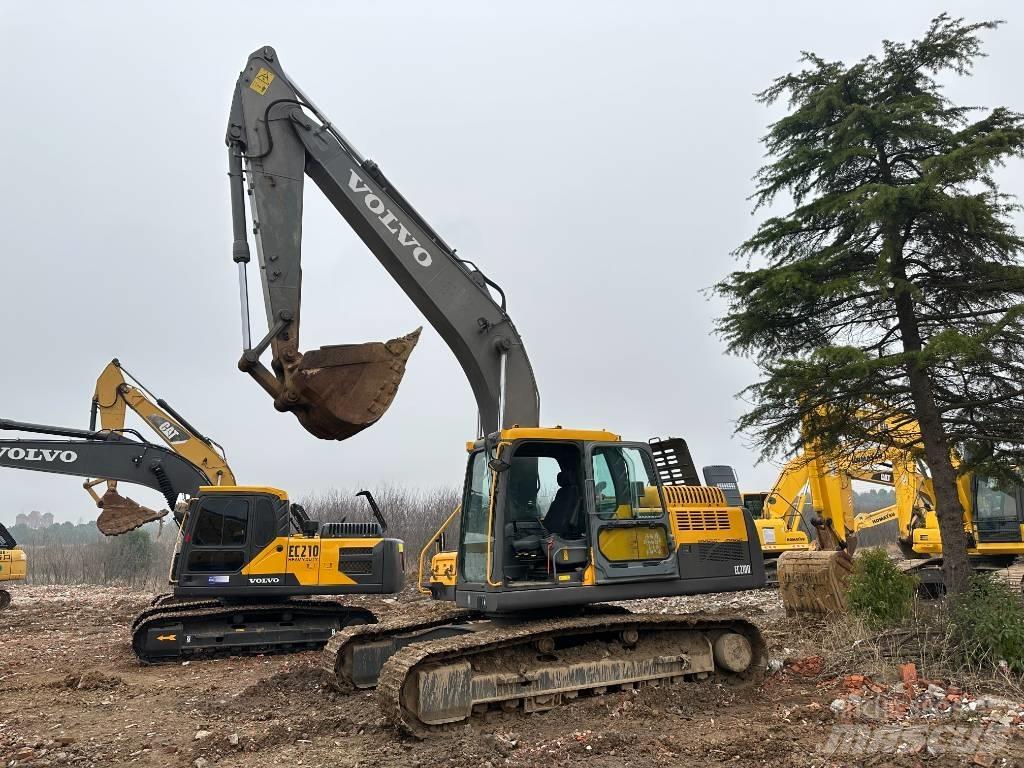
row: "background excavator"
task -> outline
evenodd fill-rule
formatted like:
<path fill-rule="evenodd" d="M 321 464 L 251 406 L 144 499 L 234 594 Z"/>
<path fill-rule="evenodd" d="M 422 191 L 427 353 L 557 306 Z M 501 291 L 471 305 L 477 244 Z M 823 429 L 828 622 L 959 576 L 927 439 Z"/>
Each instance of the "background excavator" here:
<path fill-rule="evenodd" d="M 771 490 L 767 492 L 747 492 L 742 495 L 743 503 L 752 514 L 764 554 L 769 583 L 776 583 L 778 558 L 785 552 L 808 552 L 819 546 L 817 529 L 824 525 L 828 530 L 829 549 L 847 549 L 851 554 L 856 545 L 856 535 L 860 532 L 896 519 L 896 504 L 870 514 L 856 515 L 853 500 L 853 482 L 858 481 L 890 487 L 894 485 L 890 468 L 896 453 L 883 451 L 865 458 L 865 463 L 859 465 L 848 460 L 831 466 L 805 444 L 804 449 L 784 466 Z M 833 530 L 842 528 L 841 547 Z"/>
<path fill-rule="evenodd" d="M 360 687 L 376 687 L 383 710 L 394 723 L 416 734 L 490 709 L 539 711 L 579 696 L 647 683 L 755 678 L 764 668 L 764 643 L 755 625 L 735 617 L 636 614 L 595 604 L 605 601 L 747 589 L 764 584 L 763 561 L 752 519 L 738 501 L 730 505 L 721 488 L 700 484 L 683 441 L 627 442 L 611 431 L 540 427 L 538 387 L 522 339 L 507 312 L 504 293 L 476 265 L 457 256 L 372 161 L 365 159 L 283 71 L 275 51 L 268 46 L 253 53 L 236 83 L 227 132 L 234 235 L 233 258 L 238 265 L 243 319 L 243 369 L 318 438 L 345 439 L 378 420 L 394 396 L 416 334 L 381 344 L 330 347 L 303 353 L 298 350 L 303 177 L 311 178 L 450 347 L 465 373 L 477 402 L 480 432 L 469 444 L 462 503 L 433 539 L 441 543 L 446 528 L 458 521 L 458 540 L 432 557 L 425 589 L 436 599 L 451 601 L 461 610 L 435 622 L 405 621 L 344 630 L 328 643 L 324 664 L 336 675 Z M 248 198 L 268 320 L 268 334 L 253 347 L 251 343 L 245 274 L 249 256 L 246 202 Z M 270 370 L 258 361 L 268 347 L 273 351 Z"/>
<path fill-rule="evenodd" d="M 824 613 L 845 609 L 845 590 L 858 531 L 896 519 L 898 532 L 894 542 L 902 555 L 901 569 L 918 577 L 924 594 L 933 595 L 942 593 L 942 551 L 934 500 L 935 496 L 927 468 L 912 450 L 879 445 L 875 447 L 865 446 L 850 456 L 834 458 L 850 478 L 894 486 L 896 504 L 868 515 L 853 516 L 847 483 L 838 485 L 840 493 L 822 493 L 814 503 L 817 517 L 815 550 L 793 550 L 778 557 L 778 574 L 784 604 L 790 613 Z M 1019 591 L 1022 587 L 1024 566 L 1015 564 L 1024 551 L 1024 489 L 1018 486 L 1004 488 L 992 479 L 964 471 L 957 481 L 971 566 L 978 572 L 996 573 Z M 798 456 L 795 460 L 811 466 L 820 459 L 804 441 L 809 456 Z M 917 425 L 908 419 L 902 428 L 912 441 Z"/>
<path fill-rule="evenodd" d="M 20 581 L 25 579 L 27 574 L 27 560 L 25 552 L 17 547 L 17 542 L 4 525 L 0 523 L 0 587 L 7 587 L 8 582 Z M 0 612 L 8 607 L 12 600 L 10 592 L 6 589 L 0 588 Z"/>
<path fill-rule="evenodd" d="M 124 369 L 116 357 L 103 369 L 96 382 L 90 413 L 90 430 L 95 431 L 99 420 L 99 428 L 105 432 L 120 434 L 125 433 L 127 409 L 131 409 L 148 425 L 171 450 L 201 469 L 212 485 L 235 485 L 235 477 L 227 463 L 223 449 L 214 441 L 197 430 L 166 401 L 154 395 Z M 102 511 L 96 525 L 106 535 L 116 535 L 141 526 L 148 522 L 163 518 L 168 512 L 148 509 L 117 493 L 117 480 L 101 477 L 87 480 L 84 486 Z M 102 497 L 95 492 L 95 486 L 106 483 L 106 490 Z M 133 383 L 126 381 L 127 376 Z"/>
<path fill-rule="evenodd" d="M 116 359 L 101 372 L 93 400 L 91 423 L 101 422 L 102 429 L 78 430 L 0 420 L 0 429 L 56 436 L 63 440 L 0 440 L 0 466 L 86 477 L 85 487 L 103 509 L 97 526 L 108 535 L 122 533 L 169 513 L 148 509 L 117 493 L 117 483 L 134 483 L 162 492 L 179 528 L 169 575 L 172 590 L 134 620 L 131 640 L 136 656 L 145 661 L 164 661 L 192 655 L 286 651 L 321 647 L 343 626 L 377 621 L 369 610 L 347 606 L 328 598 L 359 593 L 392 593 L 401 588 L 404 558 L 402 541 L 383 537 L 386 524 L 370 495 L 366 494 L 376 521 L 320 524 L 309 519 L 300 505 L 290 503 L 286 493 L 275 488 L 238 486 L 221 450 L 165 402 L 141 386 L 127 383 L 123 369 Z M 146 441 L 138 431 L 125 428 L 126 409 L 134 410 L 166 442 L 167 448 Z M 0 548 L 0 581 L 8 571 L 7 558 L 24 573 L 24 552 Z M 108 490 L 99 498 L 92 488 L 106 482 Z"/>

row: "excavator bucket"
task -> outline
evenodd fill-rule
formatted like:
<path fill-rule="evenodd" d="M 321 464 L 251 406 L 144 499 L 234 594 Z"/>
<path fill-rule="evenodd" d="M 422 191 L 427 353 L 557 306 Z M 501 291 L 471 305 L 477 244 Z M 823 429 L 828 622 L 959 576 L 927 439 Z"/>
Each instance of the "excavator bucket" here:
<path fill-rule="evenodd" d="M 159 520 L 168 514 L 167 510 L 155 511 L 143 506 L 131 499 L 120 495 L 113 489 L 108 489 L 101 498 L 99 504 L 102 510 L 96 522 L 98 528 L 105 536 L 114 536 L 126 533 L 136 529 L 151 521 Z"/>
<path fill-rule="evenodd" d="M 420 336 L 421 328 L 405 336 L 384 342 L 329 346 L 304 352 L 292 382 L 303 405 L 294 410 L 301 424 L 316 437 L 329 440 L 345 440 L 376 422 L 391 405 L 404 374 L 406 363 Z"/>
<path fill-rule="evenodd" d="M 852 557 L 845 551 L 797 551 L 784 552 L 778 559 L 777 574 L 783 605 L 788 615 L 841 613 L 846 611 L 846 590 L 853 564 Z"/>

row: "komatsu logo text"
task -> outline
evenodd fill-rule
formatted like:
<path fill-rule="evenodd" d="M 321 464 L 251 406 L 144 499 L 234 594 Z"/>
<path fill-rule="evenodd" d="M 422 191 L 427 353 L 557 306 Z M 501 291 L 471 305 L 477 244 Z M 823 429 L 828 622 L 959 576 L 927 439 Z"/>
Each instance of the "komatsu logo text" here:
<path fill-rule="evenodd" d="M 382 199 L 373 193 L 370 187 L 359 177 L 355 171 L 351 169 L 350 174 L 349 189 L 355 193 L 365 194 L 363 202 L 367 209 L 374 214 L 388 231 L 395 235 L 400 245 L 406 248 L 412 248 L 411 254 L 418 264 L 424 267 L 429 267 L 432 263 L 432 256 L 387 207 Z"/>
<path fill-rule="evenodd" d="M 47 463 L 53 463 L 59 461 L 63 463 L 72 463 L 78 460 L 77 452 L 71 450 L 7 447 L 0 447 L 0 457 L 15 461 L 31 461 Z"/>

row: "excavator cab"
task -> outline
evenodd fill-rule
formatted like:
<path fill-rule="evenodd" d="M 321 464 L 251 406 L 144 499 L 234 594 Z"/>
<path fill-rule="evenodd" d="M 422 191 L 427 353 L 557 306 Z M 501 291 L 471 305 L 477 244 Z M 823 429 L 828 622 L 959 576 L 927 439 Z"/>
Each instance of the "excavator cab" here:
<path fill-rule="evenodd" d="M 334 590 L 340 593 L 392 593 L 402 587 L 403 547 L 401 540 L 385 538 L 379 522 L 345 523 L 322 523 L 310 519 L 301 506 L 291 503 L 284 492 L 273 488 L 237 486 L 204 486 L 192 501 L 181 524 L 170 576 L 177 596 L 241 597 L 321 594 Z"/>
<path fill-rule="evenodd" d="M 737 505 L 728 505 L 720 488 L 700 486 L 700 493 L 673 487 L 673 502 L 668 504 L 650 444 L 625 442 L 610 432 L 561 429 L 514 428 L 501 431 L 496 438 L 468 444 L 470 452 L 459 522 L 458 553 L 440 552 L 431 561 L 429 590 L 437 598 L 453 600 L 460 606 L 496 614 L 609 600 L 742 588 L 738 582 L 759 586 L 764 580 L 763 562 L 750 514 Z"/>
<path fill-rule="evenodd" d="M 974 538 L 978 545 L 1024 542 L 1024 488 L 1017 486 L 1005 488 L 993 479 L 975 475 L 972 480 Z"/>

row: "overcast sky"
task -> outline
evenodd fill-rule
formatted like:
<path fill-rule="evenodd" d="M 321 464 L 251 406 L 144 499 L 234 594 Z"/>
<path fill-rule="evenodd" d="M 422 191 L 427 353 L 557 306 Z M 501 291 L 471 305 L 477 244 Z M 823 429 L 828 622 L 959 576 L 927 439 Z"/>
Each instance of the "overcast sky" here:
<path fill-rule="evenodd" d="M 436 333 L 427 327 L 394 405 L 378 425 L 343 443 L 317 441 L 236 368 L 240 339 L 223 136 L 233 85 L 251 50 L 275 45 L 284 68 L 363 154 L 374 159 L 448 242 L 502 285 L 538 376 L 544 423 L 611 429 L 631 439 L 676 435 L 688 438 L 697 462 L 734 464 L 745 487 L 769 487 L 777 470 L 731 433 L 744 404 L 733 396 L 753 378 L 749 363 L 725 356 L 711 325 L 723 307 L 700 293 L 735 266 L 729 252 L 757 226 L 747 199 L 763 152 L 758 140 L 774 113 L 751 98 L 775 76 L 794 69 L 801 49 L 849 61 L 878 50 L 881 38 L 911 39 L 942 9 L 974 19 L 1005 18 L 1011 23 L 985 37 L 988 54 L 972 79 L 951 84 L 949 95 L 964 102 L 1024 109 L 1019 83 L 1024 67 L 1024 10 L 1015 2 L 581 2 L 53 3 L 5 3 L 0 25 L 6 95 L 0 130 L 5 182 L 0 188 L 4 374 L 0 380 L 0 417 L 85 428 L 95 376 L 113 356 L 223 446 L 240 482 L 280 486 L 297 496 L 316 489 L 397 483 L 423 487 L 461 483 L 465 441 L 475 436 L 475 405 L 461 370 Z M 305 200 L 303 347 L 391 338 L 424 323 L 416 309 L 311 183 Z M 36 508 L 72 521 L 97 515 L 77 479 L 0 469 L 0 522 Z M 1021 162 L 1000 174 L 1006 190 L 1024 194 Z M 255 337 L 263 334 L 260 287 L 253 283 Z M 153 506 L 159 495 L 130 488 L 129 495 Z"/>

